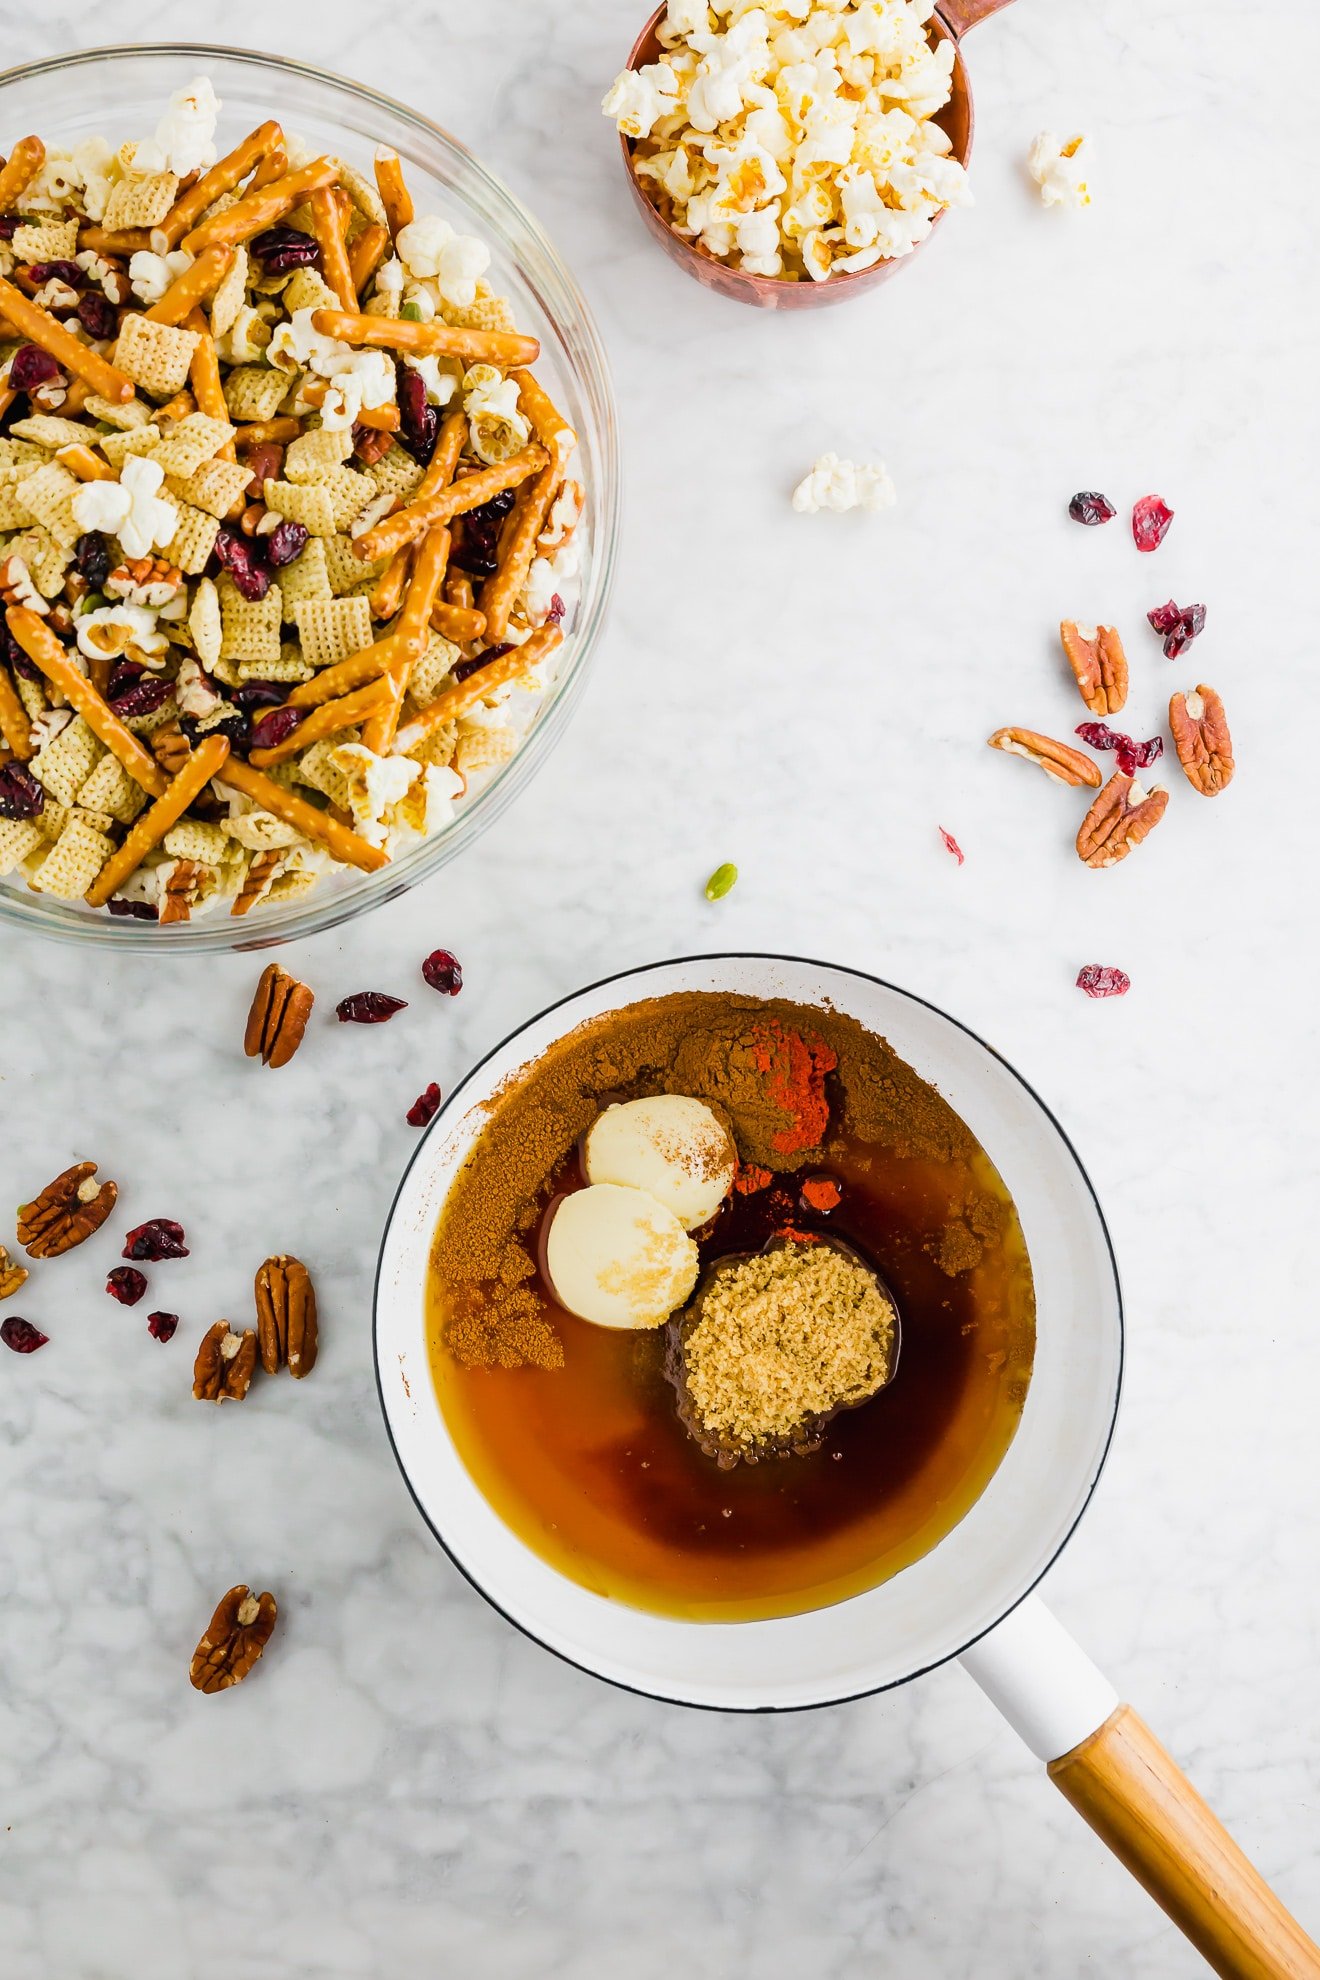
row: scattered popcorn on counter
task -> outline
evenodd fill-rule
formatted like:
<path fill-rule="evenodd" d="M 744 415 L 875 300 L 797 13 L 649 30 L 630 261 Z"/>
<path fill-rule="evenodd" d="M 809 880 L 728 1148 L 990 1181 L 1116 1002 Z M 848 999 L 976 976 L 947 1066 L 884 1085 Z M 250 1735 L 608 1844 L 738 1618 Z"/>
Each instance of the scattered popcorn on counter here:
<path fill-rule="evenodd" d="M 773 0 L 763 6 L 671 0 L 659 35 L 665 49 L 659 62 L 619 75 L 602 105 L 634 147 L 632 166 L 653 204 L 672 227 L 714 257 L 756 275 L 821 281 L 911 253 L 946 206 L 971 203 L 965 173 L 950 153 L 949 137 L 932 118 L 950 101 L 953 48 L 946 40 L 932 46 L 925 25 L 934 11 L 934 0 Z"/>
<path fill-rule="evenodd" d="M 1053 132 L 1043 131 L 1033 140 L 1028 159 L 1028 167 L 1040 190 L 1042 203 L 1047 206 L 1059 205 L 1074 209 L 1087 208 L 1092 202 L 1089 180 L 1089 173 L 1095 150 L 1094 140 L 1084 134 L 1076 134 L 1062 140 Z"/>
<path fill-rule="evenodd" d="M 794 491 L 792 502 L 794 510 L 800 513 L 817 513 L 823 511 L 842 513 L 860 508 L 869 512 L 879 512 L 895 505 L 896 497 L 894 485 L 883 465 L 856 464 L 831 452 L 820 457 L 811 471 Z"/>

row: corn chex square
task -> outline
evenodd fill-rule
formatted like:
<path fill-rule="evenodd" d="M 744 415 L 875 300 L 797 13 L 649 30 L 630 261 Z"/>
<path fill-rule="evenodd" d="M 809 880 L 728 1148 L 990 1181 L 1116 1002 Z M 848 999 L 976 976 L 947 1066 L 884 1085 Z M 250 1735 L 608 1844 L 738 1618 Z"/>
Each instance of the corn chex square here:
<path fill-rule="evenodd" d="M 294 617 L 304 657 L 312 669 L 319 670 L 361 651 L 372 643 L 372 624 L 368 600 L 362 596 L 343 596 L 326 601 L 301 603 L 295 609 Z"/>
<path fill-rule="evenodd" d="M 97 395 L 89 395 L 84 403 L 87 411 L 99 422 L 126 431 L 146 425 L 151 421 L 152 411 L 144 402 L 135 398 L 124 403 L 119 403 L 104 399 Z"/>
<path fill-rule="evenodd" d="M 250 478 L 250 470 L 237 462 L 219 458 L 206 461 L 185 480 L 170 479 L 171 492 L 181 500 L 221 521 L 246 489 Z"/>
<path fill-rule="evenodd" d="M 418 742 L 405 753 L 413 760 L 426 766 L 447 767 L 452 762 L 457 742 L 457 723 L 449 723 L 435 726 L 428 730 Z"/>
<path fill-rule="evenodd" d="M 217 586 L 222 620 L 221 658 L 239 661 L 279 659 L 281 640 L 281 598 L 279 585 L 273 584 L 260 601 L 247 600 L 242 596 L 228 572 L 221 574 Z"/>
<path fill-rule="evenodd" d="M 210 325 L 212 336 L 218 338 L 228 333 L 245 301 L 249 264 L 247 247 L 238 246 L 229 269 L 213 293 L 210 308 Z"/>
<path fill-rule="evenodd" d="M 285 453 L 283 469 L 285 479 L 298 485 L 314 485 L 323 478 L 325 470 L 337 467 L 347 461 L 353 450 L 354 443 L 352 429 L 334 430 L 321 428 L 306 432 L 290 443 Z"/>
<path fill-rule="evenodd" d="M 447 325 L 486 332 L 495 331 L 513 333 L 517 330 L 516 318 L 510 304 L 505 298 L 492 295 L 479 295 L 472 304 L 464 306 L 442 305 L 443 318 Z"/>
<path fill-rule="evenodd" d="M 323 469 L 317 485 L 324 488 L 330 497 L 338 530 L 350 529 L 370 503 L 379 499 L 380 494 L 369 477 L 346 466 Z"/>
<path fill-rule="evenodd" d="M 404 502 L 421 480 L 424 472 L 423 468 L 396 443 L 392 443 L 389 449 L 379 460 L 368 467 L 367 472 L 381 492 L 387 492 Z"/>
<path fill-rule="evenodd" d="M 149 738 L 158 730 L 178 720 L 180 711 L 172 694 L 158 709 L 142 715 L 124 718 L 124 726 L 140 738 Z"/>
<path fill-rule="evenodd" d="M 31 821 L 0 818 L 0 878 L 13 873 L 44 841 L 40 827 Z"/>
<path fill-rule="evenodd" d="M 163 838 L 163 849 L 174 857 L 197 861 L 217 867 L 239 857 L 241 848 L 219 823 L 185 819 L 171 827 Z"/>
<path fill-rule="evenodd" d="M 388 560 L 369 562 L 358 559 L 352 547 L 352 541 L 347 535 L 337 534 L 327 539 L 325 545 L 326 566 L 331 590 L 336 597 L 353 591 L 363 583 L 372 584 L 384 569 Z"/>
<path fill-rule="evenodd" d="M 342 307 L 339 297 L 316 270 L 304 267 L 297 270 L 288 282 L 282 293 L 282 305 L 291 317 L 298 310 L 310 307 L 338 310 Z"/>
<path fill-rule="evenodd" d="M 270 659 L 239 662 L 238 667 L 240 682 L 255 679 L 264 679 L 279 683 L 297 684 L 312 678 L 314 670 L 305 658 L 300 647 L 292 642 L 283 641 L 278 659 Z"/>
<path fill-rule="evenodd" d="M 124 177 L 112 188 L 101 224 L 108 231 L 156 227 L 166 218 L 177 196 L 179 180 L 175 173 L 159 172 Z"/>
<path fill-rule="evenodd" d="M 102 753 L 102 746 L 83 717 L 77 715 L 33 757 L 28 767 L 53 797 L 66 806 L 72 806 L 82 787 L 88 780 Z"/>
<path fill-rule="evenodd" d="M 39 828 L 45 843 L 55 844 L 72 814 L 71 808 L 52 799 L 47 801 L 42 812 L 34 822 Z"/>
<path fill-rule="evenodd" d="M 0 483 L 0 531 L 18 530 L 26 527 L 34 521 L 33 513 L 18 493 L 18 486 L 16 480 L 8 479 Z"/>
<path fill-rule="evenodd" d="M 420 707 L 429 704 L 439 693 L 453 667 L 462 659 L 461 650 L 438 633 L 432 632 L 426 648 L 415 663 L 408 684 L 408 693 Z"/>
<path fill-rule="evenodd" d="M 365 218 L 377 225 L 387 225 L 387 216 L 377 188 L 374 182 L 348 161 L 336 157 L 335 161 L 339 182 L 348 193 L 354 205 Z"/>
<path fill-rule="evenodd" d="M 71 549 L 82 532 L 72 512 L 72 501 L 82 484 L 59 463 L 50 462 L 28 475 L 17 486 L 16 492 L 20 501 L 26 504 L 33 518 L 59 543 Z"/>
<path fill-rule="evenodd" d="M 37 263 L 55 260 L 73 260 L 78 253 L 77 240 L 79 223 L 76 217 L 65 221 L 48 220 L 24 223 L 14 231 L 12 247 L 16 261 L 23 263 Z"/>
<path fill-rule="evenodd" d="M 147 455 L 153 453 L 161 438 L 160 429 L 155 423 L 149 424 L 98 436 L 95 443 L 109 463 L 118 470 L 127 458 L 134 455 Z"/>
<path fill-rule="evenodd" d="M 288 375 L 267 364 L 248 364 L 235 367 L 225 378 L 223 388 L 226 402 L 231 418 L 236 421 L 261 421 L 274 417 L 290 388 L 291 381 Z"/>
<path fill-rule="evenodd" d="M 129 314 L 122 319 L 114 356 L 114 364 L 152 397 L 163 402 L 173 397 L 186 385 L 192 360 L 201 338 L 198 332 L 149 320 L 143 315 Z"/>
<path fill-rule="evenodd" d="M 194 411 L 176 423 L 156 448 L 154 457 L 166 475 L 186 481 L 206 462 L 210 461 L 234 435 L 233 425 Z"/>
<path fill-rule="evenodd" d="M 114 822 L 129 825 L 142 809 L 146 801 L 146 794 L 112 754 L 107 752 L 99 761 L 77 795 L 78 807 L 84 811 L 93 811 L 105 814 Z"/>
<path fill-rule="evenodd" d="M 296 608 L 300 603 L 332 599 L 333 594 L 327 572 L 325 539 L 311 537 L 296 560 L 282 568 L 280 581 L 283 597 L 283 611 L 286 622 L 292 622 Z"/>
<path fill-rule="evenodd" d="M 13 538 L 7 547 L 9 554 L 22 558 L 39 593 L 46 599 L 54 598 L 63 588 L 64 573 L 73 559 L 73 550 L 55 539 L 42 525 L 35 524 L 20 535 Z M 21 694 L 25 685 L 33 685 L 20 679 L 16 684 Z"/>
<path fill-rule="evenodd" d="M 185 502 L 179 509 L 179 522 L 167 548 L 170 560 L 188 575 L 197 575 L 203 571 L 214 547 L 220 526 L 219 520 L 202 509 Z"/>
<path fill-rule="evenodd" d="M 53 847 L 31 877 L 34 890 L 65 900 L 79 900 L 87 892 L 114 850 L 112 841 L 81 817 L 71 816 Z"/>
<path fill-rule="evenodd" d="M 320 792 L 342 810 L 349 810 L 350 785 L 347 775 L 333 760 L 332 752 L 342 738 L 328 738 L 315 743 L 294 762 L 294 767 L 298 781 Z"/>
<path fill-rule="evenodd" d="M 70 809 L 68 824 L 81 823 L 104 835 L 109 836 L 115 822 L 108 813 L 83 807 L 80 802 Z"/>
<path fill-rule="evenodd" d="M 296 898 L 317 887 L 320 877 L 316 872 L 298 869 L 287 869 L 277 874 L 269 888 L 267 898 L 274 903 Z"/>
<path fill-rule="evenodd" d="M 322 486 L 300 486 L 281 480 L 268 479 L 264 485 L 264 497 L 267 507 L 280 516 L 303 524 L 312 536 L 330 538 L 336 533 L 335 507 L 330 492 Z"/>
<path fill-rule="evenodd" d="M 214 581 L 208 577 L 202 577 L 197 585 L 187 619 L 188 629 L 192 636 L 196 655 L 205 669 L 210 670 L 220 658 L 222 645 L 222 621 L 218 593 Z"/>
<path fill-rule="evenodd" d="M 39 464 L 45 457 L 46 450 L 29 441 L 14 437 L 12 433 L 0 437 L 0 469 L 9 474 L 26 466 Z"/>
<path fill-rule="evenodd" d="M 43 449 L 52 452 L 59 448 L 80 442 L 86 444 L 89 437 L 86 424 L 51 414 L 31 414 L 15 422 L 9 431 L 14 438 L 30 442 Z"/>

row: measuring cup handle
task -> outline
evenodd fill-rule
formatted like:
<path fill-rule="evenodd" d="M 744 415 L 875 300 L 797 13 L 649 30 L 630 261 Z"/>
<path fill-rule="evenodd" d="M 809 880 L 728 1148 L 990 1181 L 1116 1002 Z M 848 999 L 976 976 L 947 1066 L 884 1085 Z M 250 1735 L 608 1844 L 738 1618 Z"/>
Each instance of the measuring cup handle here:
<path fill-rule="evenodd" d="M 1320 1980 L 1320 1951 L 1278 1899 L 1143 1721 L 1118 1695 L 1066 1632 L 1036 1598 L 1030 1598 L 961 1658 L 965 1668 L 1034 1751 L 1061 1792 L 1224 1980 Z"/>
<path fill-rule="evenodd" d="M 956 38 L 960 38 L 980 21 L 1010 4 L 1010 0 L 940 0 L 939 13 Z"/>

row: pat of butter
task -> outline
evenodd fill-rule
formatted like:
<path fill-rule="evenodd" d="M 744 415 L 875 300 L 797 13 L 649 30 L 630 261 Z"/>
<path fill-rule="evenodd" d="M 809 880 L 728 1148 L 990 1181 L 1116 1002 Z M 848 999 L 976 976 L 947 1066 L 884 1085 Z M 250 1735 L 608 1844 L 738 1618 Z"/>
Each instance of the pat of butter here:
<path fill-rule="evenodd" d="M 643 1190 L 599 1182 L 566 1197 L 553 1214 L 546 1240 L 546 1268 L 557 1300 L 569 1313 L 604 1327 L 641 1329 L 661 1325 L 691 1295 L 698 1273 L 698 1249 L 673 1213 Z"/>
<path fill-rule="evenodd" d="M 712 1217 L 732 1187 L 737 1157 L 731 1136 L 710 1108 L 695 1098 L 671 1093 L 610 1106 L 598 1118 L 585 1139 L 584 1164 L 589 1183 L 620 1183 L 645 1192 L 668 1209 L 688 1231 L 698 1227 Z"/>

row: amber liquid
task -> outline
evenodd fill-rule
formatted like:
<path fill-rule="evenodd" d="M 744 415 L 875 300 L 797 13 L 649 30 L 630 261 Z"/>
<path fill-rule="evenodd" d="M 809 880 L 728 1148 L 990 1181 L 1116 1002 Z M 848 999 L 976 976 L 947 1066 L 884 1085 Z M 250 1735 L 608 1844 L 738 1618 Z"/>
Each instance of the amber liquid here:
<path fill-rule="evenodd" d="M 729 1202 L 701 1243 L 703 1267 L 728 1252 L 755 1250 L 786 1223 L 842 1237 L 876 1266 L 898 1302 L 902 1332 L 896 1377 L 880 1395 L 830 1422 L 820 1451 L 722 1470 L 698 1448 L 677 1419 L 674 1392 L 663 1371 L 666 1331 L 622 1333 L 585 1324 L 557 1307 L 538 1272 L 537 1291 L 565 1346 L 563 1369 L 491 1369 L 460 1366 L 443 1345 L 447 1306 L 443 1280 L 432 1266 L 429 1317 L 431 1360 L 440 1404 L 457 1448 L 485 1497 L 526 1545 L 562 1573 L 598 1594 L 653 1612 L 689 1619 L 731 1621 L 783 1616 L 825 1606 L 877 1585 L 927 1553 L 969 1510 L 997 1469 L 1020 1421 L 1034 1350 L 1034 1299 L 1025 1242 L 1010 1198 L 983 1152 L 956 1163 L 928 1163 L 852 1142 L 832 1146 L 824 1169 L 842 1186 L 842 1201 L 829 1215 L 814 1214 L 801 1203 L 798 1178 Z M 997 1205 L 1001 1227 L 972 1269 L 950 1278 L 933 1255 L 970 1194 Z M 547 1185 L 545 1200 L 580 1183 L 574 1156 Z"/>

